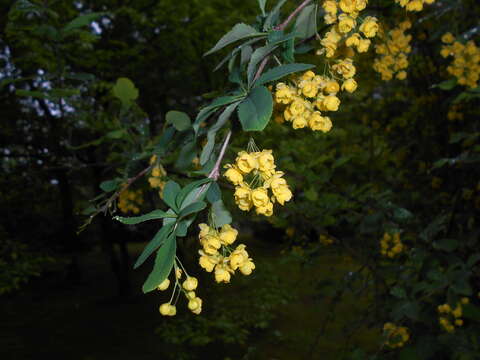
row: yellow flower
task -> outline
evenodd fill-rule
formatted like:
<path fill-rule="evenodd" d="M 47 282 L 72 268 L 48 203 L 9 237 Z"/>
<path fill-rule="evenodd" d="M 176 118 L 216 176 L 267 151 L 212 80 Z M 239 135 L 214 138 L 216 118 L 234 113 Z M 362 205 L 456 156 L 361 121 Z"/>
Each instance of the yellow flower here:
<path fill-rule="evenodd" d="M 297 116 L 293 119 L 292 126 L 294 129 L 298 129 L 306 127 L 308 123 L 304 116 L 300 115 L 301 116 Z"/>
<path fill-rule="evenodd" d="M 257 207 L 262 207 L 267 205 L 269 201 L 269 197 L 266 189 L 262 188 L 257 188 L 252 191 L 251 195 L 253 204 Z"/>
<path fill-rule="evenodd" d="M 455 40 L 455 38 L 449 31 L 442 36 L 441 40 L 443 43 L 450 44 L 454 42 Z"/>
<path fill-rule="evenodd" d="M 243 184 L 237 187 L 236 187 L 234 195 L 235 201 L 241 210 L 246 211 L 250 210 L 253 204 L 252 201 L 251 194 L 251 190 L 247 185 Z"/>
<path fill-rule="evenodd" d="M 359 43 L 361 38 L 360 35 L 361 34 L 355 33 L 351 35 L 351 36 L 346 39 L 345 45 L 349 47 L 358 46 Z"/>
<path fill-rule="evenodd" d="M 357 51 L 360 53 L 362 53 L 367 52 L 371 43 L 371 40 L 367 39 L 361 39 L 357 47 Z"/>
<path fill-rule="evenodd" d="M 202 305 L 202 299 L 197 297 L 194 298 L 189 300 L 188 304 L 188 308 L 193 312 L 197 314 L 199 314 L 200 313 Z M 200 311 L 196 312 L 196 310 L 200 310 Z"/>
<path fill-rule="evenodd" d="M 272 150 L 262 150 L 264 151 L 257 153 L 258 168 L 260 171 L 269 173 L 274 172 L 275 167 L 276 167 L 274 163 L 274 158 L 272 154 Z"/>
<path fill-rule="evenodd" d="M 229 261 L 230 267 L 232 270 L 236 270 L 246 262 L 248 261 L 248 254 L 246 250 L 245 251 L 246 246 L 243 244 L 241 244 L 237 246 L 237 247 L 230 255 L 228 259 Z"/>
<path fill-rule="evenodd" d="M 249 173 L 253 170 L 258 168 L 258 163 L 254 156 L 244 151 L 242 151 L 238 153 L 236 160 L 236 162 L 237 168 L 245 174 Z"/>
<path fill-rule="evenodd" d="M 282 205 L 287 201 L 292 200 L 290 199 L 294 196 L 293 195 L 291 191 L 288 186 L 289 185 L 282 185 L 284 186 L 279 186 L 271 189 L 277 201 Z"/>
<path fill-rule="evenodd" d="M 332 123 L 329 117 L 325 116 L 326 117 L 322 117 L 319 112 L 314 112 L 310 118 L 309 119 L 309 125 L 311 129 L 315 131 L 319 130 L 325 133 L 329 131 L 332 127 Z"/>
<path fill-rule="evenodd" d="M 353 79 L 348 79 L 344 81 L 342 85 L 342 90 L 344 90 L 350 93 L 353 93 L 357 88 L 357 82 Z"/>
<path fill-rule="evenodd" d="M 182 285 L 185 290 L 189 291 L 193 291 L 197 288 L 198 284 L 198 280 L 194 277 L 187 277 L 187 278 L 183 283 Z"/>
<path fill-rule="evenodd" d="M 226 171 L 224 175 L 229 181 L 235 185 L 240 185 L 243 181 L 243 176 L 239 169 L 234 166 L 230 165 L 226 165 L 229 166 L 228 170 Z"/>
<path fill-rule="evenodd" d="M 305 105 L 304 101 L 298 98 L 299 99 L 294 100 L 290 106 L 289 109 L 291 115 L 295 117 L 295 116 L 303 114 L 303 113 L 305 110 Z"/>
<path fill-rule="evenodd" d="M 219 238 L 216 234 L 210 234 L 200 239 L 200 243 L 201 243 L 203 247 L 205 252 L 210 255 L 214 255 L 217 254 L 218 250 L 221 246 L 221 242 Z"/>
<path fill-rule="evenodd" d="M 402 80 L 406 79 L 407 75 L 407 72 L 402 70 L 403 71 L 398 72 L 396 76 L 396 77 L 398 80 Z"/>
<path fill-rule="evenodd" d="M 229 283 L 231 278 L 231 275 L 226 265 L 224 264 L 217 264 L 215 268 L 215 278 L 216 282 L 220 283 L 221 282 Z"/>
<path fill-rule="evenodd" d="M 256 213 L 260 215 L 263 215 L 268 217 L 273 215 L 273 203 L 269 202 L 264 206 L 258 207 L 256 207 Z"/>
<path fill-rule="evenodd" d="M 351 59 L 346 59 L 340 61 L 336 64 L 332 66 L 332 69 L 342 76 L 346 79 L 351 78 L 355 75 L 356 70 Z"/>
<path fill-rule="evenodd" d="M 168 288 L 170 284 L 170 281 L 167 277 L 161 284 L 157 286 L 157 289 L 162 291 L 167 289 Z"/>
<path fill-rule="evenodd" d="M 220 240 L 221 241 L 223 245 L 229 245 L 233 243 L 235 241 L 238 234 L 238 230 L 235 229 L 228 224 L 226 224 L 222 226 L 219 236 Z"/>
<path fill-rule="evenodd" d="M 159 308 L 159 312 L 164 316 L 174 316 L 176 313 L 176 308 L 175 306 L 170 304 L 171 303 L 163 303 Z"/>
<path fill-rule="evenodd" d="M 243 264 L 239 269 L 242 274 L 245 275 L 250 275 L 255 268 L 255 264 L 250 260 L 249 260 Z"/>
<path fill-rule="evenodd" d="M 311 98 L 315 97 L 318 91 L 318 87 L 314 82 L 310 81 L 305 81 L 302 85 L 301 90 L 302 88 L 302 93 L 305 97 L 309 97 Z"/>
<path fill-rule="evenodd" d="M 336 1 L 332 0 L 327 0 L 323 2 L 322 6 L 326 13 L 332 14 L 336 15 L 337 11 L 337 5 Z"/>
<path fill-rule="evenodd" d="M 330 94 L 337 94 L 340 89 L 340 87 L 337 81 L 333 80 L 327 81 L 323 89 L 325 93 Z"/>
<path fill-rule="evenodd" d="M 362 24 L 359 28 L 359 29 L 367 38 L 375 37 L 378 30 L 378 27 L 377 18 L 371 16 L 367 16 Z"/>
<path fill-rule="evenodd" d="M 357 11 L 356 4 L 356 0 L 340 0 L 339 5 L 340 8 L 343 12 L 348 13 L 352 13 L 356 11 Z"/>
<path fill-rule="evenodd" d="M 356 21 L 351 17 L 346 14 L 341 14 L 338 18 L 339 23 L 338 24 L 338 31 L 342 33 L 347 33 L 351 31 L 356 25 Z"/>
<path fill-rule="evenodd" d="M 327 111 L 337 111 L 339 107 L 340 103 L 340 102 L 339 98 L 333 95 L 328 95 L 330 96 L 326 96 L 323 101 L 323 105 Z"/>
<path fill-rule="evenodd" d="M 201 250 L 199 252 L 200 256 L 199 261 L 200 266 L 208 272 L 212 272 L 215 267 L 219 261 L 219 260 L 217 256 L 210 256 Z"/>

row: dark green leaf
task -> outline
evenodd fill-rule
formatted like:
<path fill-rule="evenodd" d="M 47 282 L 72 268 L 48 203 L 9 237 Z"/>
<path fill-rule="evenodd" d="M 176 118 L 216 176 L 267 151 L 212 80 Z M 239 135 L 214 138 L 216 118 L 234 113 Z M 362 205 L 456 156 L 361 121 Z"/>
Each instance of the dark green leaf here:
<path fill-rule="evenodd" d="M 182 210 L 186 205 L 190 205 L 188 204 L 184 204 L 184 202 L 188 195 L 198 187 L 202 185 L 210 182 L 214 180 L 210 178 L 206 178 L 204 179 L 198 180 L 191 183 L 185 186 L 178 194 L 176 200 L 177 207 Z"/>
<path fill-rule="evenodd" d="M 166 152 L 171 142 L 176 131 L 173 127 L 167 127 L 169 128 L 165 129 L 157 145 L 156 145 L 153 153 L 159 157 L 163 156 Z"/>
<path fill-rule="evenodd" d="M 271 117 L 273 109 L 273 100 L 270 92 L 265 86 L 260 86 L 253 89 L 245 99 L 238 105 L 238 115 L 244 131 L 262 131 L 268 123 Z"/>
<path fill-rule="evenodd" d="M 295 30 L 298 37 L 302 39 L 308 38 L 312 36 L 316 33 L 317 29 L 317 4 L 312 4 L 305 7 L 301 12 L 297 18 L 295 26 Z"/>
<path fill-rule="evenodd" d="M 446 80 L 438 84 L 432 86 L 433 88 L 437 87 L 443 90 L 450 90 L 454 88 L 457 84 L 457 82 L 456 78 L 451 78 L 453 79 Z"/>
<path fill-rule="evenodd" d="M 181 210 L 179 216 L 181 218 L 186 217 L 194 213 L 195 213 L 199 212 L 205 208 L 207 204 L 203 201 L 200 201 L 190 204 Z"/>
<path fill-rule="evenodd" d="M 166 184 L 163 191 L 163 201 L 169 206 L 176 212 L 178 212 L 178 208 L 176 204 L 176 199 L 177 195 L 181 190 L 180 185 L 175 182 L 171 180 L 166 183 Z"/>
<path fill-rule="evenodd" d="M 212 204 L 222 199 L 222 194 L 217 182 L 213 182 L 207 192 L 206 195 L 207 200 Z"/>
<path fill-rule="evenodd" d="M 67 24 L 62 30 L 63 33 L 67 33 L 73 30 L 89 25 L 94 21 L 100 17 L 105 15 L 108 13 L 102 12 L 95 12 L 97 13 L 92 13 L 78 16 Z"/>
<path fill-rule="evenodd" d="M 265 84 L 269 82 L 275 81 L 284 77 L 290 74 L 297 72 L 305 71 L 316 66 L 309 64 L 293 63 L 295 64 L 287 64 L 276 67 L 268 71 L 261 76 L 259 78 L 255 83 L 256 86 Z"/>
<path fill-rule="evenodd" d="M 276 5 L 268 15 L 264 23 L 264 30 L 266 31 L 270 29 L 278 19 L 279 17 L 279 13 L 281 8 L 286 1 L 287 0 L 279 0 Z"/>
<path fill-rule="evenodd" d="M 204 54 L 204 56 L 208 55 L 215 52 L 232 43 L 245 38 L 259 36 L 263 36 L 266 34 L 258 32 L 255 28 L 250 26 L 243 23 L 239 23 L 234 26 L 231 30 L 220 39 L 214 47 Z"/>
<path fill-rule="evenodd" d="M 265 9 L 266 1 L 268 0 L 258 0 L 258 3 L 263 15 L 265 16 Z"/>
<path fill-rule="evenodd" d="M 102 182 L 100 185 L 100 187 L 103 191 L 108 192 L 114 191 L 122 181 L 119 179 L 113 179 L 115 180 L 110 180 Z"/>
<path fill-rule="evenodd" d="M 19 89 L 15 92 L 17 96 L 30 97 L 34 97 L 38 98 L 47 99 L 49 98 L 48 94 L 46 94 L 40 91 L 32 91 Z"/>
<path fill-rule="evenodd" d="M 203 165 L 209 160 L 215 144 L 215 140 L 216 134 L 225 124 L 230 117 L 233 112 L 239 104 L 241 102 L 235 102 L 235 103 L 228 105 L 219 117 L 217 122 L 210 128 L 207 134 L 207 143 L 203 149 L 200 158 L 200 164 Z"/>
<path fill-rule="evenodd" d="M 156 289 L 169 275 L 173 266 L 176 253 L 176 236 L 172 235 L 165 242 L 162 247 L 158 250 L 153 270 L 148 277 L 143 286 L 143 292 L 146 293 Z"/>
<path fill-rule="evenodd" d="M 186 235 L 188 231 L 188 227 L 189 227 L 193 220 L 187 219 L 189 220 L 184 220 L 179 223 L 178 224 L 175 234 L 176 234 L 176 236 L 182 237 L 186 236 Z"/>
<path fill-rule="evenodd" d="M 181 131 L 187 130 L 191 125 L 191 121 L 189 117 L 186 113 L 178 111 L 173 110 L 166 113 L 166 121 L 168 124 L 172 124 L 175 128 L 176 130 Z"/>
<path fill-rule="evenodd" d="M 175 163 L 175 168 L 179 169 L 180 170 L 184 170 L 190 167 L 192 164 L 193 159 L 195 158 L 197 154 L 196 149 L 196 142 L 197 141 L 193 140 L 182 146 L 178 157 Z"/>
<path fill-rule="evenodd" d="M 168 238 L 171 234 L 174 224 L 168 224 L 161 227 L 161 228 L 147 245 L 141 254 L 138 258 L 134 265 L 134 269 L 135 269 L 142 265 L 148 257 L 164 243 Z"/>
<path fill-rule="evenodd" d="M 219 107 L 230 104 L 241 99 L 246 96 L 240 95 L 235 95 L 233 96 L 225 96 L 217 98 L 209 105 L 201 109 L 197 116 L 193 126 L 195 132 L 198 132 L 201 123 L 214 113 Z"/>
<path fill-rule="evenodd" d="M 433 247 L 438 250 L 442 250 L 447 252 L 451 252 L 455 250 L 459 245 L 458 241 L 455 239 L 442 239 L 437 241 L 433 242 Z"/>
<path fill-rule="evenodd" d="M 222 200 L 218 200 L 212 204 L 212 215 L 213 221 L 216 227 L 220 227 L 226 224 L 230 224 L 232 222 L 232 218 L 230 213 L 226 208 Z"/>
<path fill-rule="evenodd" d="M 132 225 L 141 223 L 150 220 L 160 219 L 167 218 L 174 218 L 177 216 L 174 214 L 169 214 L 161 210 L 158 209 L 151 212 L 141 216 L 135 217 L 125 217 L 115 216 L 114 219 L 119 221 L 125 224 Z"/>

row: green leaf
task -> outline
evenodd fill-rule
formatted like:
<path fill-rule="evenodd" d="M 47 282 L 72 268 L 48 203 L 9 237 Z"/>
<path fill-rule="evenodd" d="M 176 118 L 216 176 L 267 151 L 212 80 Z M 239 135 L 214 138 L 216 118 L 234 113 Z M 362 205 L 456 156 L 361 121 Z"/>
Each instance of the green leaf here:
<path fill-rule="evenodd" d="M 317 31 L 317 5 L 312 4 L 307 6 L 302 10 L 297 18 L 295 26 L 295 30 L 298 37 L 302 39 L 308 38 L 314 35 Z"/>
<path fill-rule="evenodd" d="M 119 179 L 115 179 L 111 180 L 105 181 L 100 184 L 100 188 L 105 192 L 110 192 L 115 190 L 122 181 Z"/>
<path fill-rule="evenodd" d="M 266 1 L 268 0 L 258 0 L 258 2 L 261 12 L 262 10 L 262 15 L 265 16 L 265 11 Z"/>
<path fill-rule="evenodd" d="M 181 218 L 186 217 L 194 213 L 195 213 L 199 212 L 205 208 L 207 204 L 203 201 L 200 201 L 190 204 L 181 210 L 179 216 Z"/>
<path fill-rule="evenodd" d="M 172 127 L 168 127 L 163 133 L 159 141 L 155 147 L 154 152 L 154 154 L 158 156 L 159 157 L 163 156 L 166 152 L 175 134 L 176 130 Z"/>
<path fill-rule="evenodd" d="M 138 90 L 130 79 L 126 78 L 118 78 L 116 83 L 113 88 L 113 92 L 114 96 L 118 98 L 124 105 L 130 105 L 133 100 L 137 99 L 139 94 Z"/>
<path fill-rule="evenodd" d="M 256 42 L 261 40 L 261 38 L 255 38 L 248 41 L 247 41 L 240 45 L 239 45 L 231 52 L 221 60 L 219 64 L 214 68 L 214 72 L 221 68 L 221 67 L 233 57 L 237 55 L 239 51 L 242 53 L 242 58 L 244 49 L 245 48 L 247 47 L 251 49 L 251 45 Z M 244 62 L 242 59 L 242 63 Z"/>
<path fill-rule="evenodd" d="M 246 96 L 244 95 L 234 95 L 232 96 L 225 96 L 217 98 L 209 105 L 201 109 L 197 116 L 193 126 L 195 132 L 198 132 L 201 123 L 214 113 L 218 108 L 224 105 L 227 105 L 240 100 Z"/>
<path fill-rule="evenodd" d="M 456 78 L 452 78 L 448 80 L 446 80 L 438 84 L 433 85 L 432 88 L 439 88 L 443 90 L 450 90 L 454 88 L 457 84 L 457 82 Z"/>
<path fill-rule="evenodd" d="M 222 199 L 222 194 L 219 186 L 217 182 L 213 182 L 207 192 L 206 195 L 207 200 L 212 204 Z"/>
<path fill-rule="evenodd" d="M 78 16 L 67 24 L 61 31 L 65 34 L 72 31 L 85 26 L 89 25 L 98 18 L 107 14 L 106 12 L 95 12 L 97 13 L 92 13 Z"/>
<path fill-rule="evenodd" d="M 273 109 L 273 100 L 270 92 L 265 86 L 260 86 L 254 88 L 244 100 L 238 105 L 238 115 L 244 131 L 262 131 L 268 123 L 271 117 Z"/>
<path fill-rule="evenodd" d="M 218 200 L 212 204 L 212 215 L 213 221 L 216 227 L 220 227 L 226 224 L 230 224 L 232 222 L 232 218 L 230 213 L 226 208 L 222 200 Z"/>
<path fill-rule="evenodd" d="M 180 170 L 184 170 L 192 166 L 192 161 L 196 156 L 197 155 L 196 148 L 196 142 L 195 140 L 191 140 L 181 147 L 181 149 L 177 159 L 175 163 L 175 168 L 179 169 Z"/>
<path fill-rule="evenodd" d="M 264 31 L 265 31 L 269 30 L 278 19 L 279 17 L 279 13 L 281 8 L 286 1 L 287 0 L 279 0 L 276 5 L 268 15 L 264 23 Z"/>
<path fill-rule="evenodd" d="M 181 131 L 187 130 L 191 125 L 191 121 L 189 117 L 186 113 L 178 111 L 173 110 L 166 113 L 166 121 L 168 124 L 172 124 L 175 128 L 176 130 Z"/>
<path fill-rule="evenodd" d="M 407 295 L 405 289 L 398 286 L 394 286 L 390 291 L 390 294 L 395 297 L 398 298 L 402 299 L 406 299 L 407 297 Z"/>
<path fill-rule="evenodd" d="M 239 104 L 241 102 L 235 102 L 235 103 L 228 105 L 219 117 L 217 122 L 210 128 L 207 134 L 207 143 L 203 149 L 200 158 L 200 164 L 203 165 L 209 160 L 215 144 L 215 138 L 217 133 L 225 124 L 230 117 L 233 112 Z"/>
<path fill-rule="evenodd" d="M 245 38 L 252 37 L 261 36 L 265 36 L 265 34 L 259 32 L 254 28 L 250 26 L 243 23 L 238 23 L 226 34 L 220 39 L 214 47 L 204 54 L 204 56 L 208 55 L 215 52 L 232 43 Z"/>
<path fill-rule="evenodd" d="M 433 242 L 433 247 L 438 250 L 442 250 L 447 252 L 451 252 L 455 250 L 459 246 L 459 242 L 455 239 L 442 239 L 437 241 Z"/>
<path fill-rule="evenodd" d="M 44 93 L 40 91 L 32 91 L 19 89 L 15 91 L 15 92 L 17 96 L 28 97 L 34 97 L 38 98 L 47 99 L 49 98 L 48 94 Z"/>
<path fill-rule="evenodd" d="M 115 216 L 114 219 L 123 223 L 124 224 L 133 225 L 141 223 L 150 220 L 160 219 L 167 218 L 174 218 L 177 216 L 174 214 L 169 214 L 161 210 L 157 209 L 152 211 L 151 212 L 141 216 L 135 217 L 125 217 Z"/>
<path fill-rule="evenodd" d="M 210 182 L 214 180 L 210 178 L 206 178 L 204 179 L 198 180 L 191 183 L 185 186 L 178 194 L 176 198 L 176 202 L 177 206 L 179 209 L 183 209 L 186 205 L 190 205 L 188 204 L 184 204 L 184 202 L 188 195 L 198 187 L 202 185 Z"/>
<path fill-rule="evenodd" d="M 166 183 L 166 184 L 163 191 L 163 201 L 169 206 L 177 213 L 178 212 L 178 208 L 176 204 L 176 200 L 177 194 L 181 191 L 181 187 L 175 182 L 171 180 Z"/>
<path fill-rule="evenodd" d="M 307 70 L 315 67 L 314 65 L 308 64 L 295 63 L 293 64 L 287 64 L 276 67 L 268 71 L 261 76 L 259 78 L 255 83 L 255 85 L 262 85 L 282 78 L 290 74 Z"/>
<path fill-rule="evenodd" d="M 479 321 L 480 323 L 480 309 L 476 306 L 472 304 L 467 304 L 462 306 L 463 314 L 464 317 L 472 320 Z"/>
<path fill-rule="evenodd" d="M 143 286 L 143 292 L 146 293 L 151 291 L 155 289 L 167 278 L 170 273 L 173 266 L 176 253 L 176 236 L 172 235 L 165 242 L 162 247 L 158 250 L 153 270 L 148 277 Z"/>
<path fill-rule="evenodd" d="M 146 246 L 141 254 L 138 258 L 134 265 L 134 269 L 136 269 L 143 264 L 148 257 L 163 244 L 168 237 L 172 235 L 171 233 L 174 225 L 173 223 L 162 226 L 160 229 Z"/>
<path fill-rule="evenodd" d="M 257 68 L 258 63 L 259 63 L 267 56 L 279 46 L 275 44 L 267 44 L 266 46 L 260 47 L 255 50 L 252 55 L 249 62 L 247 70 L 247 80 L 249 85 L 251 84 L 255 75 Z"/>
<path fill-rule="evenodd" d="M 193 221 L 194 217 L 190 219 L 184 220 L 179 223 L 178 224 L 175 234 L 176 234 L 176 236 L 182 237 L 186 236 L 187 232 L 188 232 L 188 228 Z"/>

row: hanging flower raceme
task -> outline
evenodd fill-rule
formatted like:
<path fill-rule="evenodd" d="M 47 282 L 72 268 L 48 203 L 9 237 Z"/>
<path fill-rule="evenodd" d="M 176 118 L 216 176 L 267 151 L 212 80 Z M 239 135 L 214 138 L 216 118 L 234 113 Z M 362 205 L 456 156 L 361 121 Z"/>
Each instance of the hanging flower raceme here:
<path fill-rule="evenodd" d="M 395 77 L 399 80 L 404 80 L 407 76 L 407 72 L 404 70 L 409 66 L 408 55 L 411 51 L 410 42 L 413 36 L 405 34 L 405 30 L 411 28 L 411 24 L 409 20 L 401 22 L 398 27 L 386 33 L 382 31 L 380 37 L 383 42 L 375 46 L 376 53 L 380 56 L 374 60 L 373 69 L 377 72 L 381 74 L 382 80 L 387 81 L 391 80 Z"/>
<path fill-rule="evenodd" d="M 244 275 L 250 275 L 255 268 L 254 263 L 247 253 L 245 244 L 240 244 L 233 248 L 232 245 L 237 239 L 238 231 L 228 224 L 224 225 L 218 229 L 203 223 L 198 225 L 200 229 L 199 238 L 200 243 L 204 249 L 198 251 L 200 255 L 199 262 L 200 266 L 208 272 L 213 272 L 216 282 L 222 282 L 226 283 L 230 282 L 231 276 L 238 270 Z"/>
<path fill-rule="evenodd" d="M 432 4 L 436 1 L 434 0 L 395 0 L 395 2 L 406 9 L 407 11 L 418 12 L 423 10 L 425 4 L 428 5 Z"/>
<path fill-rule="evenodd" d="M 390 323 L 385 323 L 383 328 L 386 339 L 386 345 L 392 348 L 399 348 L 405 345 L 405 343 L 409 340 L 410 336 L 408 329 L 405 327 L 401 327 L 389 322 Z"/>
<path fill-rule="evenodd" d="M 444 57 L 453 56 L 453 62 L 447 67 L 447 71 L 452 75 L 456 77 L 459 84 L 472 88 L 476 88 L 478 85 L 478 81 L 480 77 L 480 48 L 477 47 L 474 41 L 470 40 L 465 44 L 455 40 L 455 38 L 451 33 L 447 33 L 442 36 L 442 41 L 445 45 L 441 48 L 441 55 Z"/>
<path fill-rule="evenodd" d="M 188 275 L 185 269 L 182 271 L 183 266 L 177 258 L 174 265 L 174 272 L 175 281 L 171 297 L 169 301 L 160 305 L 159 310 L 160 314 L 164 316 L 172 316 L 176 315 L 176 304 L 181 293 L 183 293 L 187 301 L 187 308 L 197 315 L 200 314 L 202 310 L 202 299 L 196 296 L 195 290 L 198 288 L 198 282 L 197 278 Z M 164 291 L 168 289 L 171 282 L 168 276 L 156 289 L 160 291 Z M 186 275 L 184 281 L 182 278 L 184 271 Z"/>
<path fill-rule="evenodd" d="M 341 91 L 353 92 L 357 89 L 357 84 L 353 77 L 356 70 L 351 61 L 347 60 L 341 60 L 332 66 L 333 72 L 328 76 L 317 75 L 312 71 L 308 71 L 298 77 L 294 77 L 287 83 L 277 83 L 274 93 L 275 113 L 274 117 L 276 122 L 281 123 L 285 121 L 291 122 L 293 129 L 299 129 L 308 127 L 312 130 L 317 131 L 321 131 L 325 133 L 331 130 L 332 124 L 330 117 L 323 114 L 326 112 L 333 112 L 338 111 L 341 101 L 337 95 Z M 337 80 L 339 77 L 343 78 L 342 85 Z"/>
<path fill-rule="evenodd" d="M 166 183 L 165 178 L 167 175 L 166 171 L 161 164 L 157 162 L 157 158 L 154 154 L 154 156 L 152 156 L 150 160 L 150 164 L 153 165 L 151 172 L 151 176 L 147 179 L 151 187 L 155 189 L 158 189 L 160 198 L 163 198 L 163 190 Z"/>
<path fill-rule="evenodd" d="M 245 211 L 249 211 L 254 207 L 257 214 L 268 216 L 273 215 L 273 206 L 275 202 L 283 205 L 292 198 L 293 195 L 286 181 L 283 177 L 284 173 L 277 170 L 271 150 L 265 150 L 261 151 L 243 151 L 239 152 L 234 164 L 229 164 L 225 165 L 226 171 L 224 175 L 235 187 L 234 197 L 236 203 L 241 210 Z"/>
<path fill-rule="evenodd" d="M 405 247 L 402 243 L 400 239 L 400 234 L 398 233 L 391 234 L 385 233 L 383 237 L 380 242 L 381 248 L 381 254 L 386 257 L 393 258 L 399 254 L 404 251 Z"/>
<path fill-rule="evenodd" d="M 463 326 L 464 322 L 462 318 L 463 313 L 463 309 L 462 305 L 470 304 L 470 299 L 464 296 L 456 305 L 453 309 L 448 303 L 440 305 L 436 308 L 439 314 L 439 323 L 443 328 L 446 331 L 450 333 L 455 331 L 455 327 L 459 327 Z"/>
<path fill-rule="evenodd" d="M 123 190 L 119 195 L 118 206 L 121 212 L 126 213 L 132 212 L 133 214 L 137 214 L 140 212 L 140 208 L 144 201 L 142 192 L 141 190 L 131 191 L 127 190 Z"/>

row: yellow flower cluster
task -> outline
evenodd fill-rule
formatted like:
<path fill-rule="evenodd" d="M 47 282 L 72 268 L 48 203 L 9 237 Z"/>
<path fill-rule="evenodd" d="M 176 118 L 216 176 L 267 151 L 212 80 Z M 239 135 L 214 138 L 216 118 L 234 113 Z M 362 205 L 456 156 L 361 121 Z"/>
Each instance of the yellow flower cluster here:
<path fill-rule="evenodd" d="M 140 211 L 140 208 L 144 201 L 141 190 L 133 191 L 125 190 L 120 193 L 118 203 L 118 207 L 121 212 L 125 213 L 131 212 L 137 215 Z"/>
<path fill-rule="evenodd" d="M 395 0 L 396 4 L 397 2 L 401 7 L 405 7 L 407 11 L 418 12 L 418 11 L 422 11 L 425 4 L 430 5 L 428 4 L 432 4 L 436 1 L 434 0 Z"/>
<path fill-rule="evenodd" d="M 169 302 L 160 305 L 159 310 L 160 314 L 164 316 L 172 316 L 176 315 L 176 308 L 175 304 L 172 304 L 172 300 L 175 294 L 176 290 L 183 292 L 188 302 L 188 307 L 193 313 L 197 315 L 201 313 L 202 309 L 202 299 L 196 296 L 195 291 L 198 286 L 198 279 L 194 277 L 187 275 L 181 286 L 179 281 L 181 278 L 183 273 L 181 269 L 175 264 L 175 284 L 171 298 Z M 157 288 L 158 290 L 162 291 L 167 290 L 170 284 L 170 281 L 167 277 Z"/>
<path fill-rule="evenodd" d="M 248 211 L 255 206 L 256 213 L 260 215 L 271 216 L 273 213 L 273 205 L 276 201 L 281 205 L 290 200 L 293 195 L 286 181 L 283 177 L 284 173 L 276 170 L 272 150 L 262 150 L 264 151 L 239 152 L 234 165 L 230 164 L 225 165 L 226 171 L 224 175 L 235 187 L 234 199 L 236 203 L 241 210 Z M 268 194 L 270 188 L 272 195 Z"/>
<path fill-rule="evenodd" d="M 325 24 L 331 24 L 333 25 L 320 41 L 322 49 L 317 51 L 317 55 L 325 54 L 326 58 L 331 58 L 335 56 L 340 45 L 344 42 L 345 45 L 351 49 L 356 48 L 357 52 L 362 53 L 368 51 L 371 41 L 369 38 L 375 37 L 379 28 L 377 18 L 368 15 L 363 21 L 358 22 L 359 11 L 365 10 L 368 0 L 325 0 L 322 5 L 325 12 L 324 18 Z M 363 33 L 365 38 L 361 37 Z"/>
<path fill-rule="evenodd" d="M 343 82 L 341 86 L 333 77 L 320 76 L 311 71 L 307 71 L 303 75 L 293 78 L 289 84 L 281 82 L 276 85 L 274 97 L 275 105 L 275 118 L 277 122 L 290 121 L 294 129 L 298 129 L 308 127 L 312 130 L 317 131 L 328 132 L 332 127 L 332 122 L 328 116 L 323 116 L 321 112 L 330 112 L 337 111 L 340 105 L 340 100 L 336 95 L 342 90 L 352 93 L 356 90 L 357 84 L 353 77 L 356 70 L 351 61 L 347 60 L 343 60 L 332 66 L 333 70 L 343 76 Z"/>
<path fill-rule="evenodd" d="M 449 304 L 443 304 L 438 306 L 437 309 L 439 313 L 439 323 L 446 331 L 450 333 L 455 330 L 455 326 L 459 327 L 463 325 L 463 319 L 461 319 L 463 312 L 462 304 L 464 305 L 469 303 L 469 298 L 463 297 L 457 304 L 454 310 Z"/>
<path fill-rule="evenodd" d="M 459 112 L 461 111 L 461 109 L 460 105 L 456 104 L 454 105 L 452 105 L 447 114 L 447 116 L 448 120 L 452 121 L 459 120 L 463 120 L 464 116 L 463 113 Z"/>
<path fill-rule="evenodd" d="M 447 71 L 452 75 L 456 77 L 459 84 L 473 88 L 477 87 L 480 74 L 480 49 L 476 46 L 475 42 L 471 40 L 464 44 L 458 41 L 455 41 L 455 37 L 451 33 L 447 33 L 442 36 L 442 41 L 445 45 L 441 48 L 441 55 L 444 57 L 453 56 L 454 58 L 453 62 L 447 67 Z"/>
<path fill-rule="evenodd" d="M 404 70 L 409 66 L 408 55 L 411 51 L 411 47 L 409 44 L 412 38 L 412 35 L 405 35 L 405 31 L 411 27 L 411 24 L 409 20 L 401 22 L 398 27 L 393 29 L 387 33 L 382 33 L 382 37 L 383 43 L 376 45 L 375 49 L 377 54 L 381 56 L 374 60 L 373 69 L 377 72 L 381 74 L 382 80 L 387 81 L 392 80 L 394 76 L 399 80 L 404 80 L 407 76 L 407 72 Z"/>
<path fill-rule="evenodd" d="M 150 162 L 151 165 L 155 164 L 151 171 L 151 175 L 148 179 L 148 181 L 151 187 L 159 190 L 159 194 L 160 198 L 163 198 L 163 189 L 166 183 L 165 178 L 167 174 L 166 171 L 161 164 L 157 163 L 157 158 L 155 155 L 151 157 Z"/>
<path fill-rule="evenodd" d="M 387 339 L 386 344 L 388 346 L 391 348 L 399 348 L 403 346 L 409 340 L 410 336 L 408 329 L 405 327 L 399 327 L 392 323 L 389 322 L 384 324 L 383 330 Z"/>
<path fill-rule="evenodd" d="M 387 233 L 386 232 L 380 242 L 381 248 L 381 254 L 390 258 L 392 258 L 396 256 L 401 253 L 404 249 L 404 245 L 402 243 L 400 239 L 400 234 L 398 233 L 393 234 L 393 236 Z"/>
<path fill-rule="evenodd" d="M 319 240 L 322 245 L 326 246 L 330 245 L 334 243 L 334 240 L 330 237 L 327 235 L 322 234 L 319 236 Z"/>
<path fill-rule="evenodd" d="M 199 262 L 200 266 L 208 272 L 214 272 L 216 282 L 230 282 L 231 274 L 238 270 L 244 275 L 250 275 L 255 268 L 255 265 L 245 249 L 247 247 L 243 244 L 239 244 L 233 251 L 230 246 L 236 241 L 238 233 L 236 229 L 227 224 L 221 227 L 220 231 L 214 227 L 211 227 L 206 224 L 199 224 L 200 229 L 199 240 L 204 250 L 199 250 L 200 257 Z"/>

